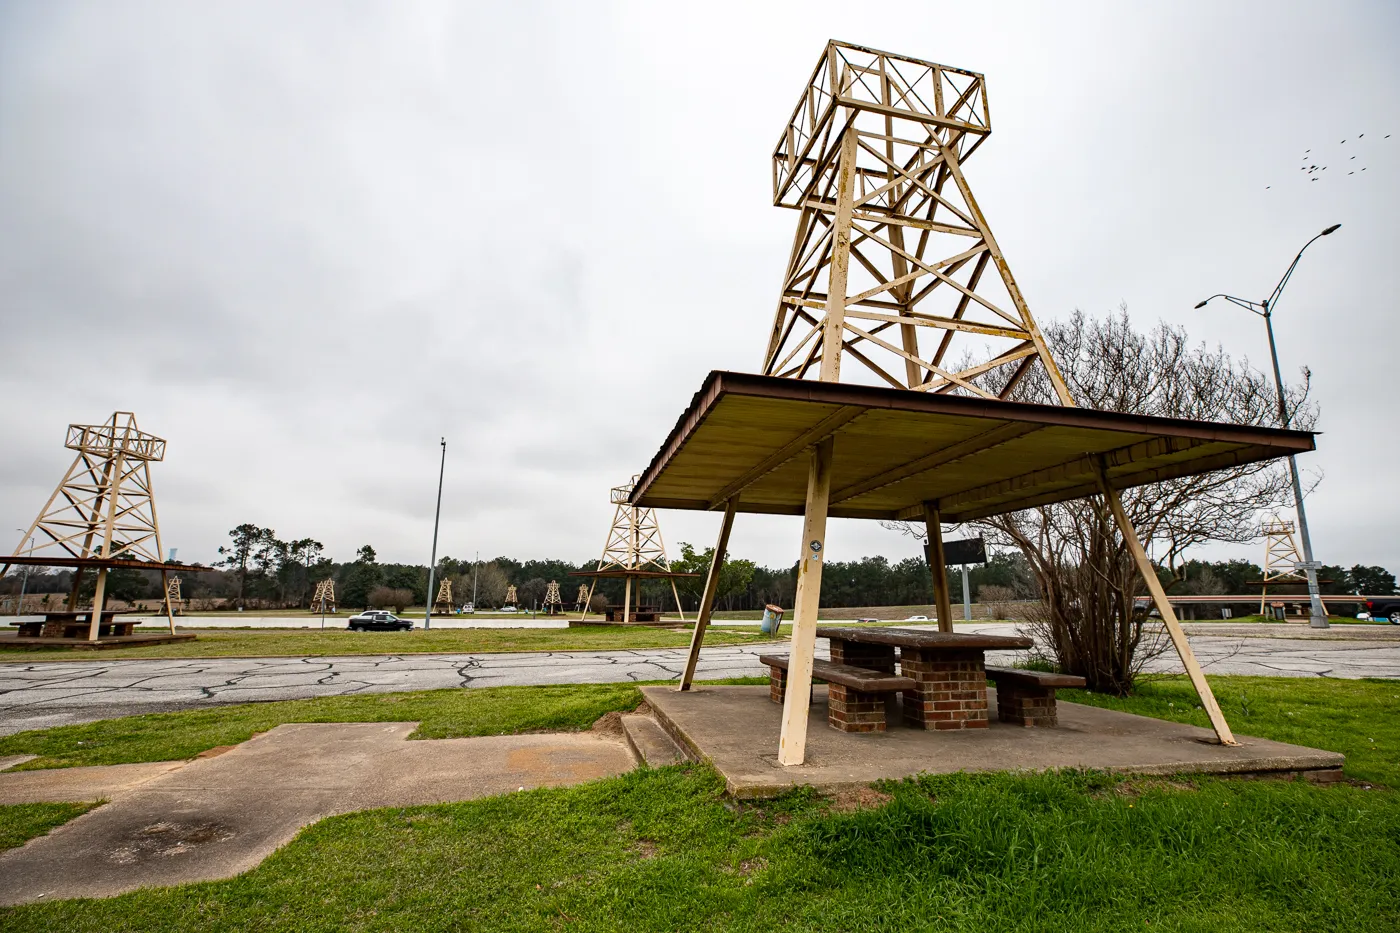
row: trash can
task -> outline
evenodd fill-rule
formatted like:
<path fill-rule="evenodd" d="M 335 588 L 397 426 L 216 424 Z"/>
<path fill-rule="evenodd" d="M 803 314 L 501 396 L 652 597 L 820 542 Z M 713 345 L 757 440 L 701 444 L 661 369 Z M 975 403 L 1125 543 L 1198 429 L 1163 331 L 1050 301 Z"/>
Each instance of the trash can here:
<path fill-rule="evenodd" d="M 777 634 L 781 625 L 784 612 L 782 608 L 768 603 L 764 609 L 761 625 L 761 633 L 766 634 Z"/>

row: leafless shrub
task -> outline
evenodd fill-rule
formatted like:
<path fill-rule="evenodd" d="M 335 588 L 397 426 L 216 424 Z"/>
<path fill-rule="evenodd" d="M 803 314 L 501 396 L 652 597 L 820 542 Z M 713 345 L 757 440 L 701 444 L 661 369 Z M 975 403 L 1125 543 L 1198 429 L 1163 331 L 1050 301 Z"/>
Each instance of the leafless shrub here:
<path fill-rule="evenodd" d="M 1009 603 L 1017 596 L 1011 587 L 998 585 L 985 585 L 980 588 L 978 596 L 979 600 L 985 607 L 988 616 L 995 620 L 1007 620 L 1011 614 Z"/>
<path fill-rule="evenodd" d="M 372 589 L 368 596 L 369 605 L 376 609 L 391 609 L 396 612 L 402 613 L 406 607 L 412 604 L 413 594 L 411 590 L 404 588 L 393 588 L 385 586 L 379 586 Z"/>

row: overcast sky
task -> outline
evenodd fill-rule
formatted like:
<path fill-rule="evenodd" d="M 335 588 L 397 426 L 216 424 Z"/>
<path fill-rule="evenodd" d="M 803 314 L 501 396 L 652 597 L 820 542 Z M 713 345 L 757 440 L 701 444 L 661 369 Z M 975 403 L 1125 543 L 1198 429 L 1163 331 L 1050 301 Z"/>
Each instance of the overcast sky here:
<path fill-rule="evenodd" d="M 1215 291 L 1264 298 L 1301 245 L 1330 223 L 1343 229 L 1311 247 L 1275 315 L 1284 373 L 1311 366 L 1324 434 L 1303 465 L 1323 477 L 1308 506 L 1320 561 L 1378 563 L 1400 572 L 1400 506 L 1393 483 L 1399 451 L 1400 331 L 1394 297 L 1400 158 L 1400 7 L 1386 3 L 973 4 L 741 3 L 678 4 L 381 2 L 31 2 L 0 2 L 0 391 L 4 391 L 0 529 L 28 525 L 69 463 L 63 428 L 130 408 L 170 449 L 154 472 L 165 542 L 185 560 L 212 561 L 229 528 L 246 521 L 321 540 L 340 561 L 368 542 L 387 560 L 427 562 L 441 434 L 449 440 L 439 554 L 590 559 L 600 553 L 611 512 L 606 492 L 645 466 L 710 369 L 757 369 L 797 215 L 771 206 L 768 156 L 826 40 L 833 37 L 985 73 L 994 133 L 968 165 L 967 176 L 1038 320 L 1127 308 L 1140 328 L 1164 320 L 1267 366 L 1262 321 L 1231 305 L 1191 306 Z M 796 518 L 740 516 L 732 551 L 774 566 L 797 558 Z M 833 559 L 916 554 L 915 543 L 870 523 L 836 520 L 827 543 Z M 712 543 L 717 515 L 662 513 L 666 542 Z M 1299 159 L 1308 149 L 1327 170 L 1314 183 Z M 1262 559 L 1262 544 L 1216 554 Z"/>

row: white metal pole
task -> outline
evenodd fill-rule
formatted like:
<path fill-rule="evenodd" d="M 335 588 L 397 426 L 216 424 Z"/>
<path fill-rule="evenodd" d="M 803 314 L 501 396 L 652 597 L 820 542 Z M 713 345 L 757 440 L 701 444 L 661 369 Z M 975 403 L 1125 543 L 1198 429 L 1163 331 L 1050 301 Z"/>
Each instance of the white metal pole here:
<path fill-rule="evenodd" d="M 445 457 L 446 447 L 445 438 L 441 438 L 441 451 L 440 472 L 431 557 L 429 568 L 428 586 L 425 611 L 425 629 L 429 629 L 434 595 L 433 591 L 440 512 L 445 464 Z"/>
<path fill-rule="evenodd" d="M 962 582 L 962 588 L 964 615 L 964 622 L 971 622 L 971 606 L 968 564 L 961 564 Z"/>

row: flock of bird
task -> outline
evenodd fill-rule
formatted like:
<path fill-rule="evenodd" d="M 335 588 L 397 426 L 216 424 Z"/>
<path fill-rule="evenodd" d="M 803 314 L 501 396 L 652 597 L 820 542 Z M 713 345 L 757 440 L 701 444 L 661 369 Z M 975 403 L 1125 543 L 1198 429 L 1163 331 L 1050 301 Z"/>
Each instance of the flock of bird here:
<path fill-rule="evenodd" d="M 1303 154 L 1300 169 L 1311 182 L 1315 182 L 1324 177 L 1322 173 L 1328 170 L 1328 165 L 1318 163 L 1322 158 L 1313 154 L 1312 149 L 1307 149 Z M 1353 175 L 1367 171 L 1367 166 L 1351 166 L 1350 164 L 1365 152 L 1355 152 L 1349 153 L 1345 150 L 1340 150 L 1333 155 L 1334 159 L 1342 162 L 1342 167 L 1348 167 L 1347 175 Z M 1365 138 L 1366 134 L 1362 133 L 1354 140 L 1353 150 L 1357 150 L 1361 140 Z M 1340 140 L 1339 146 L 1345 145 L 1349 139 Z M 1385 134 L 1383 139 L 1390 139 L 1392 134 Z M 1268 185 L 1266 191 L 1273 186 Z M 1340 159 L 1344 154 L 1346 159 Z"/>

